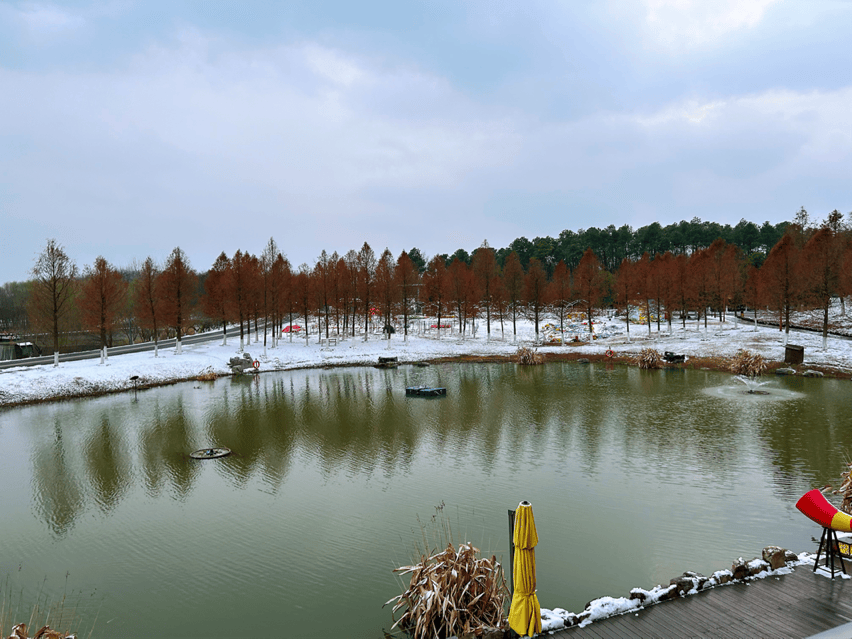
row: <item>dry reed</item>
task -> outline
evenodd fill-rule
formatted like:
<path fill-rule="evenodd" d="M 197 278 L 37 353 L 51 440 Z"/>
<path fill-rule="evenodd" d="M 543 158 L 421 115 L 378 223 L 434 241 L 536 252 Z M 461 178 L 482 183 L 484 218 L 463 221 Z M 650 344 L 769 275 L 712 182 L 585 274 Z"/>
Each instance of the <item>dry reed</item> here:
<path fill-rule="evenodd" d="M 31 639 L 76 639 L 76 634 L 67 634 L 53 630 L 51 630 L 49 626 L 45 625 L 35 633 Z M 27 632 L 27 624 L 21 623 L 16 625 L 12 628 L 12 632 L 7 639 L 29 639 Z"/>
<path fill-rule="evenodd" d="M 214 381 L 218 377 L 217 372 L 213 371 L 212 367 L 207 367 L 197 376 L 196 381 Z"/>
<path fill-rule="evenodd" d="M 841 473 L 842 482 L 840 488 L 831 492 L 836 495 L 842 495 L 842 503 L 839 509 L 848 514 L 852 514 L 852 463 L 847 463 L 847 468 L 845 472 Z"/>
<path fill-rule="evenodd" d="M 405 607 L 404 612 L 391 629 L 400 628 L 416 639 L 442 639 L 446 637 L 479 634 L 489 628 L 502 629 L 506 626 L 505 605 L 508 592 L 500 563 L 493 556 L 489 559 L 478 558 L 479 550 L 469 544 L 461 544 L 457 549 L 449 542 L 446 549 L 430 556 L 422 555 L 418 564 L 397 568 L 394 572 L 411 575 L 409 586 L 405 591 L 385 604 L 395 603 L 393 614 Z"/>
<path fill-rule="evenodd" d="M 732 373 L 752 379 L 761 376 L 766 369 L 767 364 L 762 355 L 758 353 L 752 353 L 748 350 L 740 349 L 731 360 L 730 369 Z"/>
<path fill-rule="evenodd" d="M 543 363 L 543 356 L 535 350 L 524 347 L 519 347 L 516 353 L 516 360 L 518 364 L 525 365 L 537 365 Z"/>
<path fill-rule="evenodd" d="M 663 359 L 661 355 L 657 350 L 650 348 L 644 348 L 635 358 L 639 367 L 643 369 L 656 369 L 661 368 Z"/>

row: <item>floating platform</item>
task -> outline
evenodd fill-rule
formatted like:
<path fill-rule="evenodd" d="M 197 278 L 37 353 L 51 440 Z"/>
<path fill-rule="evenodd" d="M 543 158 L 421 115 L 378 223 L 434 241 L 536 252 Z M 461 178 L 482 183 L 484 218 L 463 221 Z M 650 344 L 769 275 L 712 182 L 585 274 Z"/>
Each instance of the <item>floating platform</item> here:
<path fill-rule="evenodd" d="M 213 459 L 227 456 L 231 454 L 231 450 L 224 447 L 218 447 L 214 448 L 210 448 L 197 450 L 189 454 L 192 459 Z"/>
<path fill-rule="evenodd" d="M 442 397 L 447 395 L 446 388 L 440 387 L 432 387 L 419 386 L 415 387 L 406 387 L 406 396 L 431 397 Z"/>

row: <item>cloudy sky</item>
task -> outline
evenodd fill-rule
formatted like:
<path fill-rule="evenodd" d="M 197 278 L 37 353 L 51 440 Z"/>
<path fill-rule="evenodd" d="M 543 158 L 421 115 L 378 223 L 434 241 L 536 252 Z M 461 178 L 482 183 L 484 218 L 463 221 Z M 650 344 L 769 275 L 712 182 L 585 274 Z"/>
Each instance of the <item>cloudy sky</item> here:
<path fill-rule="evenodd" d="M 569 2 L 425 0 L 245 2 L 120 0 L 112 2 L 0 2 L 0 282 L 25 279 L 47 238 L 56 238 L 80 267 L 102 255 L 119 267 L 149 256 L 162 261 L 176 245 L 186 250 L 194 267 L 205 271 L 221 251 L 260 251 L 273 236 L 294 265 L 313 262 L 322 249 L 343 253 L 368 241 L 376 251 L 420 248 L 426 255 L 478 247 L 484 239 L 499 248 L 517 237 L 556 236 L 564 229 L 676 222 L 694 217 L 724 223 L 788 220 L 803 205 L 818 220 L 834 209 L 852 212 L 852 63 L 848 41 L 852 4 L 849 0 L 578 0 Z"/>

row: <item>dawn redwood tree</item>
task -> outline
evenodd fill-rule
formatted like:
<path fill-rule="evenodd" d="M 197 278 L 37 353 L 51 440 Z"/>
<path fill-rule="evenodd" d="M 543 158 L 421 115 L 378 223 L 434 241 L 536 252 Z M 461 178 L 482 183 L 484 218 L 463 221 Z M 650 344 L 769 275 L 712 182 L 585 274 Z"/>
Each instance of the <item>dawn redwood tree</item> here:
<path fill-rule="evenodd" d="M 524 280 L 524 298 L 527 304 L 528 311 L 531 315 L 534 321 L 536 340 L 539 338 L 539 324 L 541 314 L 547 301 L 547 276 L 539 258 L 531 258 L 529 262 L 527 273 Z"/>
<path fill-rule="evenodd" d="M 228 296 L 230 288 L 231 266 L 229 258 L 223 251 L 217 258 L 209 271 L 204 281 L 204 293 L 201 299 L 202 310 L 208 317 L 213 318 L 221 322 L 223 331 L 223 346 L 227 345 L 227 324 L 230 318 L 229 313 L 230 306 Z"/>
<path fill-rule="evenodd" d="M 358 292 L 360 296 L 365 315 L 365 341 L 368 341 L 372 297 L 374 292 L 377 261 L 374 252 L 366 241 L 356 256 L 358 283 Z"/>
<path fill-rule="evenodd" d="M 443 259 L 440 255 L 436 255 L 428 264 L 425 272 L 423 276 L 423 285 L 425 297 L 433 313 L 437 316 L 437 335 L 440 340 L 441 321 L 447 302 L 447 273 L 445 263 Z"/>
<path fill-rule="evenodd" d="M 340 257 L 335 250 L 329 258 L 328 268 L 327 266 L 328 273 L 329 299 L 332 304 L 335 320 L 336 330 L 336 334 L 340 336 L 340 306 L 339 302 L 341 286 L 340 275 L 337 268 Z"/>
<path fill-rule="evenodd" d="M 574 293 L 583 303 L 587 316 L 590 341 L 593 335 L 593 310 L 600 304 L 605 292 L 605 278 L 603 269 L 597 257 L 591 248 L 587 248 L 574 272 Z"/>
<path fill-rule="evenodd" d="M 240 352 L 244 349 L 250 337 L 250 324 L 251 300 L 253 288 L 251 256 L 238 249 L 231 259 L 231 276 L 228 281 L 229 287 L 228 297 L 232 308 L 230 315 L 239 322 L 240 330 Z"/>
<path fill-rule="evenodd" d="M 504 323 L 508 309 L 508 298 L 503 279 L 499 273 L 493 277 L 490 288 L 491 292 L 492 306 L 494 313 L 499 320 L 501 333 L 501 339 L 505 339 Z"/>
<path fill-rule="evenodd" d="M 559 320 L 560 328 L 561 342 L 564 346 L 564 321 L 573 302 L 571 279 L 571 274 L 564 260 L 560 260 L 556 266 L 549 287 L 548 298 L 551 302 L 555 310 Z"/>
<path fill-rule="evenodd" d="M 513 341 L 517 336 L 517 330 L 516 323 L 519 307 L 522 301 L 524 288 L 525 276 L 519 257 L 514 250 L 507 255 L 504 263 L 502 280 L 507 302 L 511 310 L 513 327 Z"/>
<path fill-rule="evenodd" d="M 738 254 L 735 246 L 729 246 L 723 239 L 719 238 L 713 242 L 706 251 L 709 258 L 707 264 L 709 271 L 709 289 L 710 303 L 718 308 L 720 322 L 724 322 L 726 308 L 738 291 L 739 261 Z"/>
<path fill-rule="evenodd" d="M 651 273 L 652 269 L 651 262 L 649 255 L 646 251 L 640 259 L 633 266 L 633 274 L 635 285 L 635 289 L 640 299 L 644 300 L 646 318 L 648 325 L 648 335 L 651 336 L 651 297 L 653 294 L 653 282 Z"/>
<path fill-rule="evenodd" d="M 823 350 L 827 350 L 828 327 L 831 298 L 841 294 L 841 275 L 844 251 L 846 242 L 828 226 L 824 226 L 815 232 L 803 247 L 800 263 L 804 265 L 803 274 L 805 299 L 813 306 L 823 311 Z"/>
<path fill-rule="evenodd" d="M 272 304 L 273 266 L 279 251 L 277 244 L 271 236 L 261 255 L 260 260 L 261 286 L 262 291 L 261 296 L 261 302 L 262 316 L 264 319 L 264 336 L 263 340 L 264 352 L 264 356 L 266 353 L 267 341 L 267 333 L 269 332 L 270 316 L 272 313 Z M 274 336 L 274 322 L 272 322 L 272 328 Z"/>
<path fill-rule="evenodd" d="M 697 312 L 697 323 L 699 332 L 702 313 L 704 317 L 705 333 L 707 329 L 707 309 L 712 296 L 711 257 L 707 249 L 703 249 L 692 254 L 689 261 L 689 293 Z"/>
<path fill-rule="evenodd" d="M 174 329 L 176 333 L 176 353 L 180 354 L 182 350 L 182 344 L 181 340 L 185 322 L 189 320 L 194 305 L 197 282 L 197 275 L 192 271 L 184 252 L 177 246 L 168 257 L 162 271 L 157 278 L 156 289 L 164 323 Z"/>
<path fill-rule="evenodd" d="M 249 288 L 248 305 L 249 314 L 248 323 L 248 335 L 250 338 L 251 324 L 251 319 L 254 318 L 255 334 L 255 343 L 259 343 L 259 319 L 263 310 L 262 299 L 262 268 L 260 259 L 256 256 L 252 254 L 246 256 L 246 262 Z"/>
<path fill-rule="evenodd" d="M 383 326 L 390 326 L 392 323 L 392 312 L 398 297 L 398 292 L 394 278 L 394 261 L 391 252 L 386 248 L 381 255 L 378 260 L 375 273 L 376 291 L 376 296 L 383 319 Z M 391 338 L 390 332 L 387 332 L 387 339 Z"/>
<path fill-rule="evenodd" d="M 159 272 L 150 255 L 142 265 L 136 285 L 134 304 L 134 312 L 141 327 L 151 331 L 153 335 L 155 357 L 158 357 L 158 344 L 159 334 L 158 321 L 160 317 L 156 285 Z"/>
<path fill-rule="evenodd" d="M 406 252 L 403 250 L 397 260 L 394 270 L 394 280 L 399 291 L 400 304 L 403 317 L 404 335 L 404 339 L 407 340 L 408 324 L 408 319 L 412 300 L 416 299 L 416 293 L 419 282 L 419 272 L 415 264 Z"/>
<path fill-rule="evenodd" d="M 682 323 L 683 330 L 686 330 L 686 322 L 689 306 L 689 257 L 684 253 L 680 253 L 674 257 L 671 267 L 671 298 L 679 311 Z"/>
<path fill-rule="evenodd" d="M 799 265 L 800 251 L 796 244 L 795 236 L 791 233 L 785 233 L 771 250 L 760 270 L 760 274 L 769 307 L 778 310 L 779 316 L 779 332 L 786 326 L 785 335 L 785 345 L 789 337 L 791 309 L 798 303 L 800 292 L 800 280 Z"/>
<path fill-rule="evenodd" d="M 635 276 L 634 263 L 630 258 L 623 258 L 618 270 L 615 281 L 615 299 L 617 304 L 625 309 L 627 338 L 629 339 L 630 313 L 631 301 L 638 296 L 637 289 L 637 285 Z"/>
<path fill-rule="evenodd" d="M 313 270 L 312 277 L 314 281 L 314 292 L 316 297 L 317 307 L 319 312 L 325 319 L 326 338 L 330 337 L 330 311 L 332 288 L 332 276 L 333 264 L 330 257 L 324 249 L 318 258 Z"/>
<path fill-rule="evenodd" d="M 486 321 L 487 337 L 490 338 L 491 330 L 490 326 L 491 322 L 492 293 L 491 286 L 499 272 L 499 268 L 497 263 L 495 250 L 488 245 L 487 241 L 484 241 L 482 245 L 474 251 L 472 258 L 472 266 L 482 297 L 482 304 L 485 308 L 486 314 Z"/>
<path fill-rule="evenodd" d="M 759 270 L 753 265 L 749 264 L 746 269 L 745 280 L 743 290 L 743 302 L 753 309 L 754 327 L 756 333 L 758 329 L 757 312 L 758 307 L 762 304 L 764 297 L 764 293 Z"/>
<path fill-rule="evenodd" d="M 45 248 L 37 258 L 32 273 L 34 279 L 29 309 L 30 324 L 48 326 L 53 342 L 53 353 L 59 354 L 59 340 L 60 324 L 71 310 L 77 284 L 77 268 L 73 261 L 68 257 L 63 248 L 55 239 L 49 239 Z"/>
<path fill-rule="evenodd" d="M 335 267 L 336 269 L 338 285 L 338 290 L 335 303 L 343 310 L 343 333 L 346 334 L 350 321 L 350 306 L 351 300 L 354 296 L 354 290 L 352 287 L 352 277 L 349 266 L 349 262 L 344 256 L 338 259 Z M 354 317 L 351 320 L 354 325 Z"/>
<path fill-rule="evenodd" d="M 459 322 L 459 331 L 462 335 L 466 329 L 467 321 L 475 316 L 475 311 L 478 293 L 474 274 L 468 264 L 456 257 L 452 262 L 448 270 L 448 298 L 455 305 Z"/>
<path fill-rule="evenodd" d="M 359 283 L 359 277 L 358 254 L 356 251 L 350 249 L 344 257 L 349 277 L 349 283 L 348 287 L 350 292 L 351 310 L 350 309 L 351 319 L 351 325 L 352 337 L 355 337 L 358 307 Z"/>
<path fill-rule="evenodd" d="M 120 273 L 107 262 L 102 256 L 98 256 L 92 267 L 85 268 L 85 280 L 83 284 L 79 303 L 84 326 L 91 330 L 99 331 L 101 349 L 112 345 L 112 332 L 118 315 L 127 295 L 128 285 Z"/>
<path fill-rule="evenodd" d="M 306 346 L 309 346 L 309 334 L 308 325 L 312 298 L 313 296 L 311 271 L 307 264 L 303 262 L 294 278 L 294 290 L 296 305 L 301 312 L 304 322 L 304 330 Z"/>
<path fill-rule="evenodd" d="M 675 273 L 674 255 L 669 251 L 661 255 L 658 253 L 654 260 L 653 268 L 655 272 L 658 322 L 658 334 L 660 331 L 660 322 L 661 308 L 666 318 L 670 336 L 672 332 L 672 311 L 674 303 Z"/>
<path fill-rule="evenodd" d="M 288 260 L 279 252 L 276 257 L 271 270 L 271 284 L 270 288 L 272 312 L 273 314 L 272 320 L 273 348 L 277 346 L 283 326 L 283 320 L 291 275 L 290 265 Z"/>

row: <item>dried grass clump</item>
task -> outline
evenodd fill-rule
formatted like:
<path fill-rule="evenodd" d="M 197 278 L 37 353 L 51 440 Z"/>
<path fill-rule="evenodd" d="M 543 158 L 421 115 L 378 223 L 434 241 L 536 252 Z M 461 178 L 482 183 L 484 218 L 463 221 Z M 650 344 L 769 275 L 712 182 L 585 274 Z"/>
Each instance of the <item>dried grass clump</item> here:
<path fill-rule="evenodd" d="M 841 473 L 842 483 L 840 488 L 831 492 L 836 495 L 842 495 L 843 499 L 839 509 L 848 514 L 852 514 L 852 463 L 847 463 L 847 469 L 845 472 Z"/>
<path fill-rule="evenodd" d="M 525 365 L 538 365 L 543 363 L 543 356 L 535 350 L 524 347 L 519 347 L 516 353 L 516 360 L 518 364 Z"/>
<path fill-rule="evenodd" d="M 197 376 L 196 381 L 214 381 L 218 377 L 217 373 L 213 371 L 212 367 L 207 367 Z"/>
<path fill-rule="evenodd" d="M 32 639 L 76 639 L 76 634 L 67 634 L 53 630 L 51 630 L 49 626 L 45 625 L 34 634 Z M 14 626 L 11 633 L 7 639 L 29 639 L 27 633 L 27 624 L 21 623 Z"/>
<path fill-rule="evenodd" d="M 748 351 L 743 349 L 738 351 L 733 358 L 730 365 L 730 369 L 732 373 L 753 379 L 753 378 L 761 376 L 766 369 L 767 365 L 762 355 Z"/>
<path fill-rule="evenodd" d="M 657 350 L 650 348 L 645 348 L 640 352 L 636 358 L 639 367 L 643 369 L 657 369 L 662 367 L 663 358 Z"/>
<path fill-rule="evenodd" d="M 436 639 L 480 633 L 489 628 L 504 629 L 506 624 L 504 608 L 508 592 L 501 566 L 494 555 L 490 559 L 478 558 L 479 550 L 469 544 L 461 544 L 457 550 L 449 542 L 445 550 L 429 557 L 423 555 L 416 565 L 399 567 L 394 572 L 412 575 L 408 589 L 384 605 L 396 602 L 392 613 L 406 607 L 405 613 L 394 624 L 392 629 L 399 627 L 416 639 Z"/>

